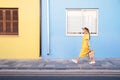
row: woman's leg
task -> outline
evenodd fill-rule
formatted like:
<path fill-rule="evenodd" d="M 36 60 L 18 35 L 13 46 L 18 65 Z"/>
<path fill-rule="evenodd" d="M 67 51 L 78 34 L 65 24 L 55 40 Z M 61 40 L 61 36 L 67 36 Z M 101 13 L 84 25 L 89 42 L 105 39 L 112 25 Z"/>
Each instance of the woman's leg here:
<path fill-rule="evenodd" d="M 94 64 L 95 63 L 94 56 L 94 51 L 92 50 L 90 54 L 90 64 Z"/>
<path fill-rule="evenodd" d="M 86 55 L 86 51 L 87 49 L 86 48 L 82 48 L 79 55 L 77 59 L 73 59 L 71 60 L 75 63 L 78 63 L 80 61 L 81 57 L 85 57 Z"/>
<path fill-rule="evenodd" d="M 80 57 L 78 57 L 77 60 L 78 63 L 80 61 Z"/>
<path fill-rule="evenodd" d="M 91 61 L 95 61 L 94 58 L 94 51 L 92 49 L 91 53 L 92 53 Z"/>
<path fill-rule="evenodd" d="M 78 63 L 80 61 L 80 57 L 76 58 L 78 59 L 73 59 L 71 60 L 75 63 Z"/>

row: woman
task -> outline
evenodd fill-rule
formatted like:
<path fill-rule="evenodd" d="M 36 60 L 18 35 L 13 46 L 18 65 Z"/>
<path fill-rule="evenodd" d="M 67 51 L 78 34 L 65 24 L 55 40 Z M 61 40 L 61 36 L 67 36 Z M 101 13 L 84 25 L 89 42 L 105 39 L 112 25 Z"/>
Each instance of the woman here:
<path fill-rule="evenodd" d="M 90 34 L 89 29 L 85 27 L 86 28 L 82 28 L 84 33 L 84 35 L 82 39 L 82 48 L 79 56 L 76 60 L 74 59 L 71 60 L 75 63 L 79 63 L 77 62 L 81 59 L 80 58 L 88 57 L 90 59 L 90 63 L 88 64 L 94 64 L 95 63 L 94 56 L 94 51 L 92 50 L 90 50 L 90 46 L 89 42 L 90 38 Z"/>

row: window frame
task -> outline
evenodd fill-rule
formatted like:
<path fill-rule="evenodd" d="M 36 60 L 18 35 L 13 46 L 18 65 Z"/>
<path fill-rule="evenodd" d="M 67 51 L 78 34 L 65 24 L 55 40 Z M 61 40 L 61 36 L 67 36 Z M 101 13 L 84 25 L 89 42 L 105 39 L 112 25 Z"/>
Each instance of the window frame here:
<path fill-rule="evenodd" d="M 2 13 L 2 19 L 0 21 L 3 25 L 2 25 L 2 29 L 1 29 L 2 31 L 0 31 L 0 35 L 19 35 L 19 8 L 0 8 L 0 10 L 3 11 L 1 12 Z M 7 10 L 8 10 L 8 12 L 10 12 L 9 14 L 10 14 L 9 17 L 10 19 L 7 19 L 8 17 L 7 17 Z M 16 11 L 18 12 L 15 14 Z M 6 24 L 9 23 L 10 25 Z M 7 28 L 8 28 L 8 31 L 7 31 Z M 18 16 L 16 17 L 16 15 Z M 16 24 L 17 24 L 17 25 Z M 8 25 L 8 26 L 7 26 Z M 3 30 L 2 30 L 3 29 Z"/>
<path fill-rule="evenodd" d="M 81 21 L 81 24 L 82 24 L 81 31 L 80 32 L 73 32 L 73 33 L 68 32 L 68 11 L 81 11 L 81 12 L 86 10 L 96 10 L 96 13 L 97 15 L 96 15 L 97 21 L 96 21 L 96 33 L 93 34 L 90 30 L 91 33 L 90 34 L 91 34 L 91 36 L 98 36 L 98 15 L 99 15 L 98 12 L 99 9 L 98 8 L 66 8 L 66 36 L 83 36 L 82 28 L 84 27 L 82 21 Z M 85 26 L 86 28 L 87 26 Z M 90 27 L 88 27 L 90 29 Z M 82 15 L 82 16 L 84 16 Z M 82 13 L 83 14 L 83 13 Z M 82 20 L 82 19 L 81 19 Z"/>

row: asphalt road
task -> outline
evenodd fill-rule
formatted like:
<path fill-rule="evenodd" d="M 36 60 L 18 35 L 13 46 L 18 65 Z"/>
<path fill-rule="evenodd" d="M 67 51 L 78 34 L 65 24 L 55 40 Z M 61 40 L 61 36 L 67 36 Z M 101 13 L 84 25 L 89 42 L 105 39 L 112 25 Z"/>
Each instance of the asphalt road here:
<path fill-rule="evenodd" d="M 109 77 L 95 76 L 0 76 L 0 80 L 120 80 L 120 77 Z"/>

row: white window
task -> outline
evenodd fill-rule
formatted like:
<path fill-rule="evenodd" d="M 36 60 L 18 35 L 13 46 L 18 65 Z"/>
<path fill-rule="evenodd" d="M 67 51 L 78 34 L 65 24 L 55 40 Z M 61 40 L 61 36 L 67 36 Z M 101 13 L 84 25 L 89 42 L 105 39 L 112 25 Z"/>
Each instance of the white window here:
<path fill-rule="evenodd" d="M 82 28 L 85 27 L 89 28 L 91 35 L 92 36 L 97 36 L 98 34 L 98 9 L 66 9 L 66 35 L 69 36 L 81 36 L 83 32 L 82 33 Z"/>

